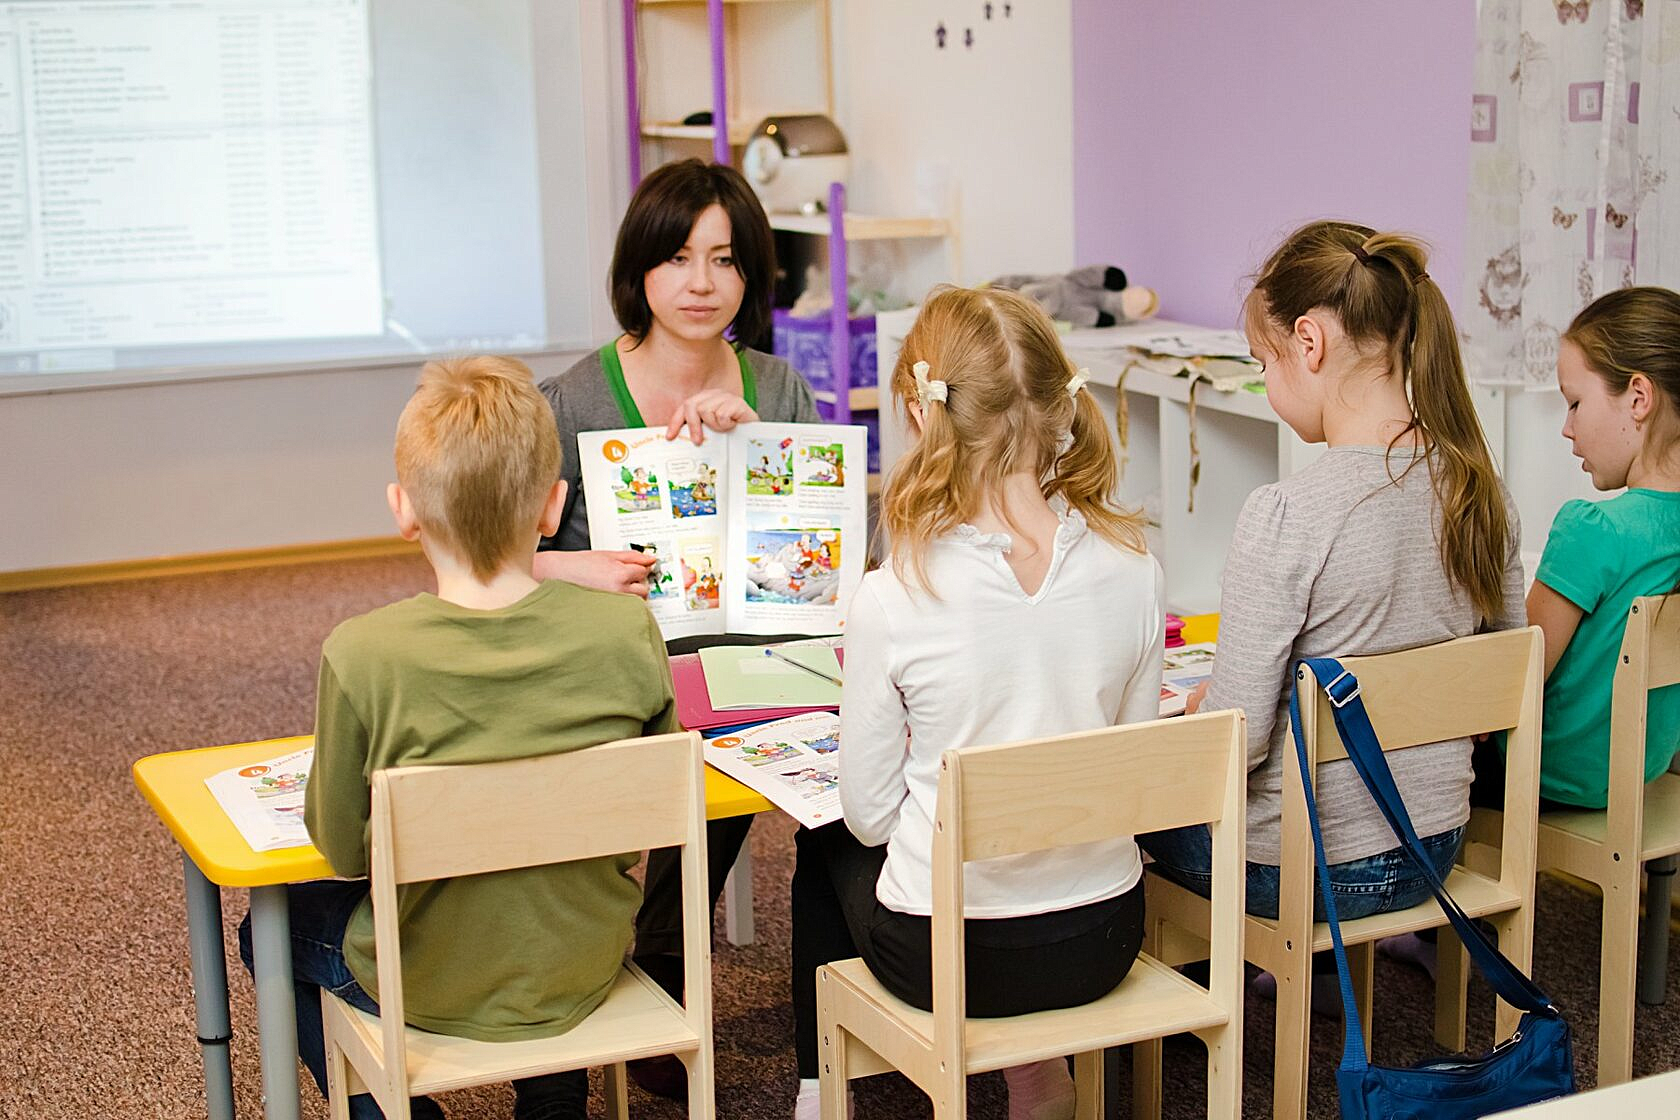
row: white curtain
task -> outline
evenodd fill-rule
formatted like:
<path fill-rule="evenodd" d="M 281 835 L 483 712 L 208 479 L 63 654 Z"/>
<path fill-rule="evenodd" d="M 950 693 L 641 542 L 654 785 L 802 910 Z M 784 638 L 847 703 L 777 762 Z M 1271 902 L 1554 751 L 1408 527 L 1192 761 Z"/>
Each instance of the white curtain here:
<path fill-rule="evenodd" d="M 1481 0 L 1471 132 L 1471 181 L 1461 322 L 1470 376 L 1478 382 L 1552 390 L 1559 335 L 1579 309 L 1604 292 L 1638 283 L 1680 288 L 1680 0 Z"/>

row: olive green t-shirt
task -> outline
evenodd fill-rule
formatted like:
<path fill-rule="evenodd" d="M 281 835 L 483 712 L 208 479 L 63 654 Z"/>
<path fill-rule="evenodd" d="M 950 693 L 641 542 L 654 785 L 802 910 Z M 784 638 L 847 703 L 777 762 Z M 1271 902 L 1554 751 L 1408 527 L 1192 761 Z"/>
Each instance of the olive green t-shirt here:
<path fill-rule="evenodd" d="M 1577 500 L 1564 504 L 1552 525 L 1536 578 L 1585 612 L 1575 632 L 1545 684 L 1542 741 L 1541 796 L 1587 809 L 1607 806 L 1609 727 L 1613 679 L 1632 599 L 1669 593 L 1680 579 L 1680 493 L 1633 488 L 1620 496 L 1601 502 Z M 1646 781 L 1668 769 L 1680 743 L 1680 685 L 1652 691 L 1647 713 Z"/>
<path fill-rule="evenodd" d="M 547 580 L 514 605 L 474 611 L 424 593 L 343 622 L 326 640 L 320 666 L 315 757 L 304 814 L 311 837 L 340 876 L 367 875 L 371 774 L 380 769 L 404 765 L 476 763 L 571 751 L 623 738 L 679 730 L 664 642 L 642 599 Z M 407 1021 L 426 1030 L 489 1042 L 552 1036 L 577 1025 L 607 996 L 630 939 L 641 890 L 628 874 L 640 853 L 400 886 L 397 891 Z M 362 988 L 378 999 L 371 902 L 364 900 L 351 917 L 343 944 L 347 964 Z M 557 815 L 588 796 L 588 790 L 555 789 L 552 804 Z"/>

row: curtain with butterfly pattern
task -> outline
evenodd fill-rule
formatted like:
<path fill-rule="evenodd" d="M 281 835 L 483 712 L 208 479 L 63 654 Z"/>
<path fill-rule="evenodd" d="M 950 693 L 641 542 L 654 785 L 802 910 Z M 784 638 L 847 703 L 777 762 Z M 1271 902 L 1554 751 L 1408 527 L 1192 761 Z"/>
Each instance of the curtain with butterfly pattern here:
<path fill-rule="evenodd" d="M 1471 177 L 1466 252 L 1466 291 L 1460 318 L 1469 375 L 1478 382 L 1553 391 L 1559 335 L 1579 309 L 1602 293 L 1637 283 L 1680 288 L 1680 0 L 1481 0 L 1471 130 Z"/>

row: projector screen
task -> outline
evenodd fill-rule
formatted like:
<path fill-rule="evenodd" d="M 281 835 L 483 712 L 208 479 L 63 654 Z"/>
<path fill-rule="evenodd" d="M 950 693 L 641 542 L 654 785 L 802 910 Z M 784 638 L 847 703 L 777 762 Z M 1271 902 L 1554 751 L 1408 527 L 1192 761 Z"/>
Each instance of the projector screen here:
<path fill-rule="evenodd" d="M 0 0 L 0 389 L 111 383 L 193 371 L 238 372 L 472 350 L 524 351 L 589 345 L 589 299 L 555 298 L 545 287 L 545 253 L 584 268 L 587 219 L 582 171 L 542 174 L 539 164 L 582 165 L 583 105 L 577 82 L 544 85 L 546 134 L 540 138 L 529 0 Z M 543 59 L 577 74 L 577 0 L 537 0 L 567 57 Z"/>

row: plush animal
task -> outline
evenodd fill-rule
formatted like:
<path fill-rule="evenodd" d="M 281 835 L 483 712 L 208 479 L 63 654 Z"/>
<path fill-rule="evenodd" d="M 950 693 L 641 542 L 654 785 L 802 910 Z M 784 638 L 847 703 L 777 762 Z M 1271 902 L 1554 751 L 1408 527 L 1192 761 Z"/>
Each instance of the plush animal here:
<path fill-rule="evenodd" d="M 1040 303 L 1052 319 L 1066 321 L 1076 328 L 1106 327 L 1118 323 L 1148 319 L 1156 313 L 1160 301 L 1152 289 L 1129 285 L 1125 273 L 1114 266 L 1090 265 L 1063 274 L 1043 275 L 1014 274 L 996 278 L 991 286 L 1017 291 Z"/>

